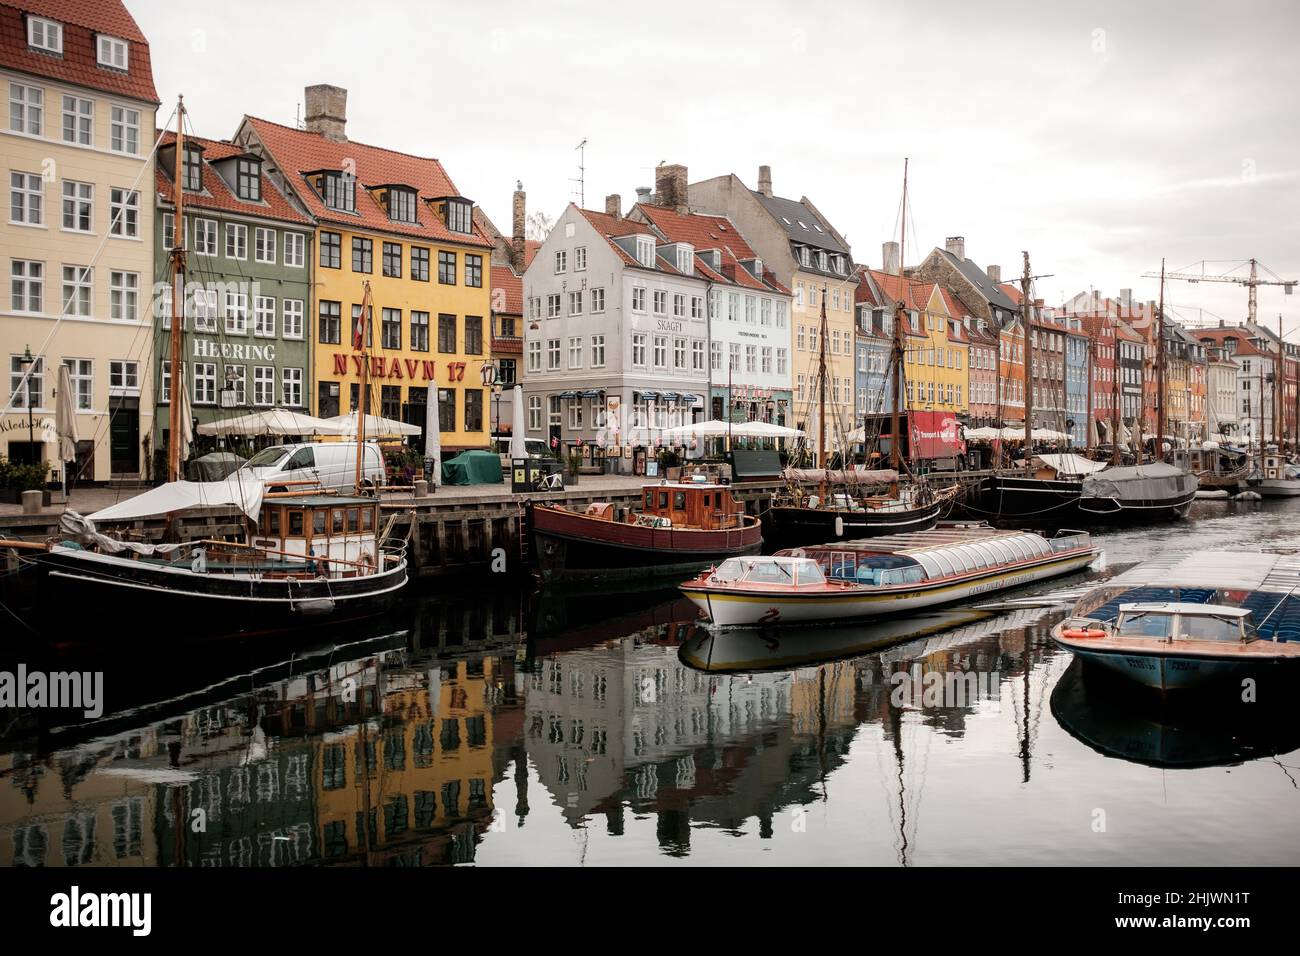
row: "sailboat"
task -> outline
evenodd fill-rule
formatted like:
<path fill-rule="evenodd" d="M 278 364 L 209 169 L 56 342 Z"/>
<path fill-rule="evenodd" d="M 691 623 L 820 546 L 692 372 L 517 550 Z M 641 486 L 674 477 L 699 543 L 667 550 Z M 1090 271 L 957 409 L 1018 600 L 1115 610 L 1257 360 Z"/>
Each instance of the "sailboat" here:
<path fill-rule="evenodd" d="M 1263 402 L 1261 397 L 1260 455 L 1258 472 L 1248 481 L 1251 488 L 1265 498 L 1279 498 L 1300 497 L 1300 466 L 1289 465 L 1280 451 L 1284 420 L 1283 407 L 1283 388 L 1285 356 L 1282 340 L 1283 333 L 1282 319 L 1279 314 L 1278 335 L 1278 362 L 1273 374 L 1274 388 L 1274 405 L 1273 428 L 1276 443 L 1266 447 L 1263 437 Z M 1263 395 L 1262 367 L 1261 363 L 1260 395 Z"/>
<path fill-rule="evenodd" d="M 891 470 L 861 474 L 846 469 L 836 476 L 827 470 L 827 381 L 826 346 L 829 336 L 826 305 L 828 289 L 822 288 L 818 364 L 816 377 L 817 404 L 817 471 L 804 476 L 820 483 L 819 494 L 807 494 L 794 480 L 785 492 L 774 495 L 770 511 L 764 517 L 764 538 L 772 543 L 787 547 L 931 530 L 959 492 L 960 485 L 937 493 L 924 481 L 899 482 L 905 463 L 901 457 L 899 411 L 903 404 L 903 342 L 904 302 L 896 303 L 891 364 L 894 394 L 892 417 Z M 905 242 L 907 177 L 905 160 L 903 204 L 903 236 Z M 863 490 L 868 479 L 887 492 L 870 495 Z M 843 491 L 831 494 L 831 479 L 842 480 Z"/>
<path fill-rule="evenodd" d="M 358 429 L 357 495 L 341 496 L 310 488 L 271 494 L 256 476 L 240 471 L 217 483 L 181 481 L 184 435 L 183 320 L 186 259 L 185 230 L 179 230 L 170 258 L 171 302 L 171 360 L 176 383 L 170 409 L 168 482 L 87 517 L 66 510 L 60 521 L 60 536 L 35 558 L 45 572 L 41 594 L 50 610 L 65 619 L 76 614 L 90 622 L 114 619 L 179 624 L 186 634 L 227 634 L 292 629 L 324 620 L 365 616 L 387 609 L 407 582 L 406 541 L 388 537 L 376 498 L 362 495 L 361 463 L 365 428 Z M 233 539 L 154 544 L 103 533 L 98 528 L 165 516 L 171 536 L 176 538 L 181 512 L 216 507 L 238 513 L 242 530 Z M 365 327 L 373 312 L 369 283 L 365 284 L 356 345 L 362 352 L 362 395 L 366 387 Z M 185 107 L 181 99 L 177 111 L 175 183 L 182 182 Z M 184 190 L 176 189 L 176 221 L 183 221 Z"/>

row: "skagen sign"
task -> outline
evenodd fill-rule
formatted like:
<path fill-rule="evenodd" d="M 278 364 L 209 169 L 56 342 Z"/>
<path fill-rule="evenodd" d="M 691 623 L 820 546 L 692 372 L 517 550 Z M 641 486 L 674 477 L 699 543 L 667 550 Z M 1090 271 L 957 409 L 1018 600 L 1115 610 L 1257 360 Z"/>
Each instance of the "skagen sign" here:
<path fill-rule="evenodd" d="M 195 338 L 193 342 L 193 358 L 218 358 L 232 360 L 275 362 L 276 357 L 276 347 L 273 343 L 255 344 L 222 342 L 218 343 L 212 340 Z"/>

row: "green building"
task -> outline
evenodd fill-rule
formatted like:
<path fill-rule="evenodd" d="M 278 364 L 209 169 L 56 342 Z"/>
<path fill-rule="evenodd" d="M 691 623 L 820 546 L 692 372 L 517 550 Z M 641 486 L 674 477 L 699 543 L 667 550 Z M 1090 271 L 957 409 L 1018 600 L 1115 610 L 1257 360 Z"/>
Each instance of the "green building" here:
<path fill-rule="evenodd" d="M 260 158 L 229 142 L 186 137 L 182 172 L 187 259 L 184 352 L 193 418 L 197 425 L 277 405 L 309 413 L 312 375 L 309 318 L 315 256 L 313 248 L 314 222 L 264 174 Z M 154 477 L 165 473 L 171 395 L 169 254 L 175 237 L 175 136 L 170 134 L 159 151 L 156 178 L 158 195 L 155 252 L 155 355 L 158 404 L 151 457 Z"/>

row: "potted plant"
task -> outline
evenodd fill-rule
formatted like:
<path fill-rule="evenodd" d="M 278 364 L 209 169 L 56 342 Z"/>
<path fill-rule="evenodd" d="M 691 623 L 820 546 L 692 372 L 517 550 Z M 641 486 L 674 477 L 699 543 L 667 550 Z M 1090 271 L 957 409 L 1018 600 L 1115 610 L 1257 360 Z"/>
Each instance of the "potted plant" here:
<path fill-rule="evenodd" d="M 578 483 L 583 460 L 581 454 L 570 454 L 565 461 L 564 478 L 566 485 Z"/>
<path fill-rule="evenodd" d="M 50 467 L 43 463 L 22 464 L 12 462 L 0 456 L 0 501 L 13 504 L 21 503 L 23 491 L 38 490 L 43 491 L 42 506 L 50 506 L 50 493 L 47 486 Z"/>

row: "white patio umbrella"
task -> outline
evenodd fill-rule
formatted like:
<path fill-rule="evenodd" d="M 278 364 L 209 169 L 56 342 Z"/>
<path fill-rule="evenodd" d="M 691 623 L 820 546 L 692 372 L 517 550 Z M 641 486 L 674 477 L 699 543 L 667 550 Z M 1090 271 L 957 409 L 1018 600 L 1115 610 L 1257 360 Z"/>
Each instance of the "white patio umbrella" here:
<path fill-rule="evenodd" d="M 725 437 L 728 433 L 728 423 L 720 420 L 709 420 L 689 424 L 663 430 L 660 437 L 667 443 L 681 439 Z M 741 424 L 734 424 L 731 428 L 739 428 Z"/>
<path fill-rule="evenodd" d="M 790 427 L 780 426 L 773 423 L 761 422 L 755 422 L 739 423 L 732 426 L 732 434 L 737 437 L 780 438 L 796 438 L 804 436 L 803 430 Z M 850 440 L 860 441 L 861 437 Z"/>
<path fill-rule="evenodd" d="M 198 428 L 199 434 L 208 435 L 274 436 L 281 435 L 344 435 L 342 428 L 335 419 L 325 420 L 281 407 L 256 410 L 250 413 L 201 424 Z"/>
<path fill-rule="evenodd" d="M 419 426 L 370 414 L 365 415 L 364 433 L 366 438 L 388 438 L 412 436 L 422 434 Z M 347 437 L 356 438 L 359 419 L 358 414 L 355 410 L 347 414 L 324 420 L 327 424 L 335 427 L 339 430 L 333 433 Z"/>
<path fill-rule="evenodd" d="M 438 389 L 435 383 L 428 386 L 428 394 L 426 406 L 425 441 L 425 458 L 432 461 L 432 475 L 426 475 L 426 479 L 431 481 L 435 487 L 442 486 L 441 469 L 441 453 L 440 420 L 438 402 Z"/>
<path fill-rule="evenodd" d="M 524 397 L 522 385 L 516 384 L 512 390 L 512 429 L 509 447 L 509 452 L 511 459 L 522 459 L 527 457 L 527 452 L 525 430 L 525 418 Z"/>

